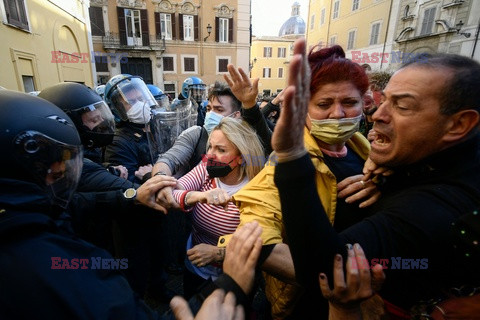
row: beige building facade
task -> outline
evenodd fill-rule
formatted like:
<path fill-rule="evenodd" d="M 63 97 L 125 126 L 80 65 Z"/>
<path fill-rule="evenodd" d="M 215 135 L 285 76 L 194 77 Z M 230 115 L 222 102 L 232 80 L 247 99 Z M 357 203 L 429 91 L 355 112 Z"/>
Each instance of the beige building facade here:
<path fill-rule="evenodd" d="M 402 0 L 400 4 L 400 9 L 397 18 L 398 22 L 395 31 L 395 40 L 394 51 L 396 55 L 404 60 L 420 58 L 423 52 L 432 53 L 437 52 L 452 53 L 470 57 L 480 62 L 480 50 L 478 47 L 478 42 L 480 27 L 480 1 L 474 0 L 436 0 L 424 1 Z"/>
<path fill-rule="evenodd" d="M 347 57 L 363 65 L 370 70 L 383 70 L 389 68 L 389 61 L 381 58 L 392 51 L 394 41 L 393 34 L 395 19 L 391 19 L 398 13 L 399 0 L 309 0 L 309 20 L 307 24 L 307 47 L 311 48 L 316 45 L 323 47 L 338 44 L 344 49 Z"/>
<path fill-rule="evenodd" d="M 423 52 L 440 52 L 460 54 L 480 61 L 480 53 L 477 47 L 480 28 L 480 1 L 474 0 L 309 0 L 309 20 L 307 24 L 307 43 L 309 48 L 315 45 L 328 46 L 339 44 L 344 48 L 347 57 L 362 65 L 368 70 L 379 71 L 394 71 L 403 63 L 411 59 L 419 58 Z"/>
<path fill-rule="evenodd" d="M 266 96 L 270 96 L 281 91 L 286 85 L 289 62 L 293 54 L 293 47 L 294 39 L 289 39 L 278 37 L 271 37 L 265 36 L 263 37 L 253 37 L 251 51 L 251 78 L 259 78 L 259 94 Z"/>
<path fill-rule="evenodd" d="M 185 79 L 192 76 L 201 78 L 208 86 L 219 80 L 223 80 L 223 75 L 227 73 L 227 65 L 230 63 L 248 70 L 250 42 L 250 0 L 186 0 L 182 1 L 168 0 L 91 0 L 90 9 L 94 50 L 98 53 L 96 67 L 98 84 L 105 83 L 110 77 L 122 73 L 141 75 L 145 82 L 157 85 L 173 98 L 177 96 Z"/>
<path fill-rule="evenodd" d="M 25 92 L 39 91 L 58 82 L 71 81 L 82 83 L 92 87 L 94 83 L 94 68 L 90 59 L 91 51 L 90 26 L 88 12 L 88 6 L 85 1 L 77 0 L 0 0 L 0 15 L 2 22 L 0 26 L 0 36 L 2 43 L 0 47 L 0 59 L 2 63 L 2 71 L 0 75 L 0 86 L 8 89 Z"/>

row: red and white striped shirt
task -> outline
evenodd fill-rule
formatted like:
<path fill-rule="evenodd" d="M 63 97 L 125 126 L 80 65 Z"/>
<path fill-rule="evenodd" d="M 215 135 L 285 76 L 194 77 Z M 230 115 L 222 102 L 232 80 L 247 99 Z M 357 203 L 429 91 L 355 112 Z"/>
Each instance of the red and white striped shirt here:
<path fill-rule="evenodd" d="M 220 236 L 227 234 L 232 234 L 236 229 L 240 221 L 239 216 L 239 209 L 231 200 L 228 204 L 227 210 L 221 206 L 203 203 L 196 203 L 193 209 L 192 234 L 193 245 L 204 243 L 216 246 Z M 206 169 L 206 162 L 201 162 L 189 172 L 177 181 L 185 190 L 173 190 L 173 196 L 183 209 L 183 203 L 185 195 L 190 191 L 199 191 L 203 192 L 217 188 L 218 184 L 217 178 L 210 178 Z M 249 181 L 245 178 L 242 182 L 238 184 L 238 188 L 229 188 L 228 192 L 231 196 L 239 190 Z"/>

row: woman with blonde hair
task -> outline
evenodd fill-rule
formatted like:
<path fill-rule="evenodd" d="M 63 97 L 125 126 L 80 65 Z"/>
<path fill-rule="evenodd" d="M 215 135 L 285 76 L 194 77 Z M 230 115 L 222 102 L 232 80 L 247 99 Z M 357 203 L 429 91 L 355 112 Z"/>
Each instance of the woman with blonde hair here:
<path fill-rule="evenodd" d="M 202 161 L 188 173 L 179 179 L 173 195 L 181 208 L 186 212 L 191 211 L 193 215 L 192 232 L 187 243 L 187 257 L 185 261 L 186 269 L 191 272 L 186 272 L 184 278 L 184 297 L 190 297 L 202 283 L 210 279 L 215 280 L 222 272 L 221 264 L 223 260 L 225 249 L 216 247 L 220 235 L 234 233 L 240 221 L 238 208 L 232 200 L 232 196 L 246 184 L 262 169 L 264 162 L 264 151 L 262 145 L 255 132 L 247 123 L 226 116 L 212 131 L 207 142 L 207 152 Z"/>

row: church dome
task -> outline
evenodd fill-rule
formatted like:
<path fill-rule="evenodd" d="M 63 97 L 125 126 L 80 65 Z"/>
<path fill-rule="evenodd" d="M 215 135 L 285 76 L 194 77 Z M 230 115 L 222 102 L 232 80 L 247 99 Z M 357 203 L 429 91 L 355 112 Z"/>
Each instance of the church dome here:
<path fill-rule="evenodd" d="M 303 35 L 305 34 L 305 28 L 306 30 L 305 22 L 300 15 L 300 4 L 296 1 L 292 6 L 292 13 L 290 18 L 286 21 L 284 23 L 281 27 L 279 33 L 279 37 L 283 37 Z"/>

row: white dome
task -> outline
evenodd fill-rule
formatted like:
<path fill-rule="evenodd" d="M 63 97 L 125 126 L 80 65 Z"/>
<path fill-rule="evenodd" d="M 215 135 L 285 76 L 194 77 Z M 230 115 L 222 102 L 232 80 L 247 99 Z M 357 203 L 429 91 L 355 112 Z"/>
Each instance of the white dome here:
<path fill-rule="evenodd" d="M 284 23 L 281 27 L 279 32 L 279 36 L 282 37 L 293 35 L 304 35 L 306 27 L 305 22 L 300 15 L 300 5 L 297 1 L 292 6 L 292 13 L 290 18 L 286 21 Z"/>

